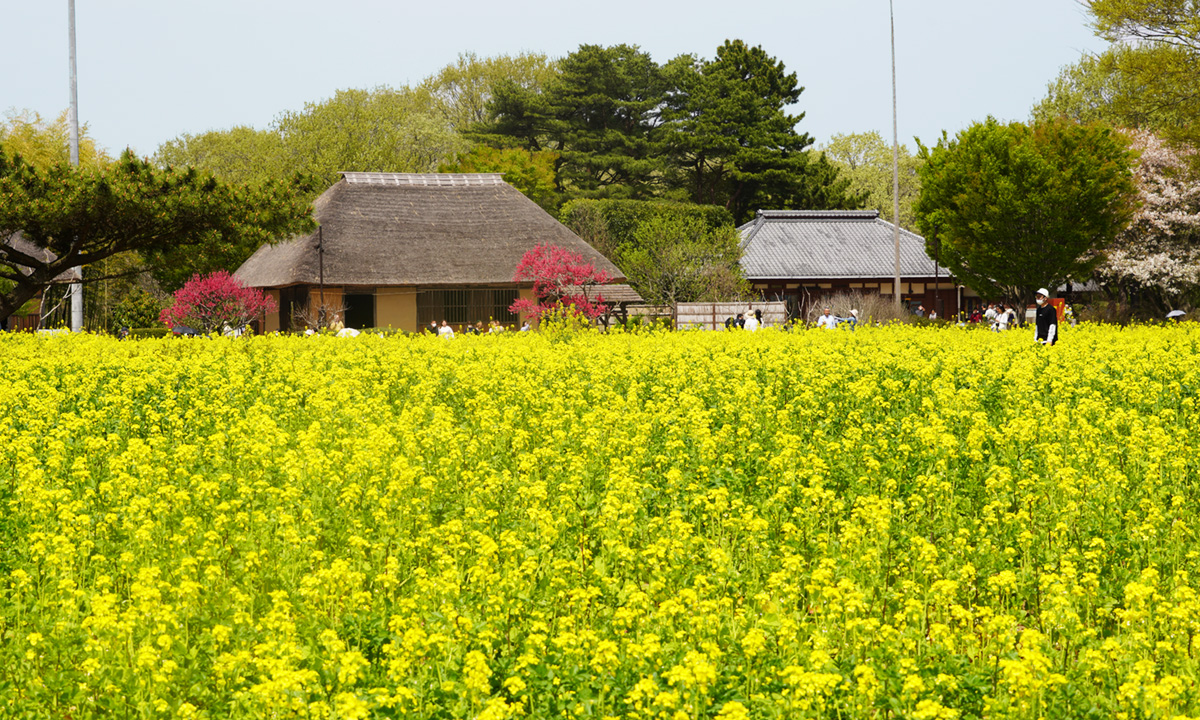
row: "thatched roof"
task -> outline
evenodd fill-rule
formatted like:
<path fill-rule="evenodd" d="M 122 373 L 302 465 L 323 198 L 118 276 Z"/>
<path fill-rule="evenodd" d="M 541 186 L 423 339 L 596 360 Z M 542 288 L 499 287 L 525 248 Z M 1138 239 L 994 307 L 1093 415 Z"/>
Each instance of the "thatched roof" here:
<path fill-rule="evenodd" d="M 596 267 L 622 281 L 624 275 L 607 259 L 496 174 L 347 173 L 315 201 L 315 214 L 321 230 L 272 246 L 262 246 L 235 274 L 245 284 L 258 288 L 319 283 L 318 239 L 324 247 L 324 282 L 328 285 L 383 285 L 455 286 L 511 283 L 517 264 L 527 251 L 540 244 L 552 244 L 581 254 Z"/>

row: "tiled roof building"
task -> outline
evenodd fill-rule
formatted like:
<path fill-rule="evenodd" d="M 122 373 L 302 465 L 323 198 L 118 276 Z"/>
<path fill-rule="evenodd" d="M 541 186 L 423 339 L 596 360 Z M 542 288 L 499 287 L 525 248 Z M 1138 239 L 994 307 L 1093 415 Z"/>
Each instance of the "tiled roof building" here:
<path fill-rule="evenodd" d="M 829 297 L 841 293 L 882 294 L 891 298 L 894 284 L 895 262 L 894 226 L 879 217 L 878 211 L 759 210 L 754 220 L 740 227 L 743 243 L 742 269 L 755 290 L 765 299 L 787 301 L 791 316 L 803 317 Z M 901 229 L 900 236 L 901 300 L 913 308 L 922 303 L 928 309 L 937 308 L 940 317 L 948 317 L 958 311 L 961 293 L 946 268 L 940 267 L 927 255 L 923 237 Z"/>

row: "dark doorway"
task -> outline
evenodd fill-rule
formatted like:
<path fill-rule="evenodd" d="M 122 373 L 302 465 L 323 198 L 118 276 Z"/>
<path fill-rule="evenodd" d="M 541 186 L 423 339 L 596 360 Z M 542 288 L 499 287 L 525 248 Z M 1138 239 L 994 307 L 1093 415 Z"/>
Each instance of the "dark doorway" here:
<path fill-rule="evenodd" d="M 360 329 L 375 327 L 375 298 L 373 294 L 345 294 L 344 298 L 345 312 L 344 325 L 349 328 Z"/>

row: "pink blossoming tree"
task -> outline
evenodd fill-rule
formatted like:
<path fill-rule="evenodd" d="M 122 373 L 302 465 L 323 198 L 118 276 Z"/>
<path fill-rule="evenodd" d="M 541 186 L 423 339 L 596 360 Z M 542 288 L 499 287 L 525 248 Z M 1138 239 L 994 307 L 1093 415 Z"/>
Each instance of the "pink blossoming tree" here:
<path fill-rule="evenodd" d="M 1104 261 L 1096 270 L 1107 284 L 1118 287 L 1123 295 L 1138 289 L 1146 299 L 1155 298 L 1161 310 L 1169 309 L 1182 295 L 1196 296 L 1200 288 L 1200 181 L 1188 176 L 1187 151 L 1171 147 L 1154 134 L 1144 131 L 1129 131 L 1132 147 L 1140 154 L 1135 179 L 1140 195 L 1140 209 L 1106 253 Z"/>
<path fill-rule="evenodd" d="M 219 271 L 206 275 L 197 274 L 174 293 L 174 304 L 162 311 L 159 319 L 169 326 L 183 325 L 207 334 L 221 329 L 225 326 L 236 329 L 244 326 L 265 312 L 273 312 L 276 308 L 276 302 L 260 290 L 249 288 L 225 271 Z"/>
<path fill-rule="evenodd" d="M 560 313 L 568 309 L 590 321 L 602 317 L 606 311 L 603 298 L 597 287 L 610 281 L 611 277 L 604 271 L 597 269 L 579 254 L 553 245 L 538 245 L 524 255 L 516 269 L 513 282 L 533 282 L 534 300 L 523 298 L 518 300 L 509 308 L 512 312 L 538 318 Z"/>

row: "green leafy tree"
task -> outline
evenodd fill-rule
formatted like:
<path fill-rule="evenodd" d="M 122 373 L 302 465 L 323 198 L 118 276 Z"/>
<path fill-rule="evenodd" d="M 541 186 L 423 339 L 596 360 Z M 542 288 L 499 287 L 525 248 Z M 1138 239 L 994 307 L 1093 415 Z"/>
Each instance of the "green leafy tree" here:
<path fill-rule="evenodd" d="M 914 207 L 917 227 L 925 236 L 929 255 L 935 255 L 966 284 L 984 295 L 1008 297 L 1023 306 L 1040 286 L 1053 287 L 1069 279 L 1085 279 L 1102 259 L 1102 253 L 1128 224 L 1137 206 L 1127 139 L 1105 127 L 1057 121 L 1027 125 L 1019 123 L 1002 124 L 991 118 L 959 133 L 954 140 L 944 137 L 932 150 L 921 145 L 921 193 Z"/>
<path fill-rule="evenodd" d="M 435 110 L 427 91 L 384 88 L 369 90 L 340 90 L 331 98 L 319 103 L 308 103 L 302 111 L 282 113 L 276 120 L 275 126 L 282 140 L 285 162 L 293 171 L 315 179 L 318 187 L 323 189 L 337 181 L 339 171 L 386 172 L 434 172 L 439 165 L 467 148 L 467 144 Z"/>
<path fill-rule="evenodd" d="M 699 61 L 690 55 L 673 59 L 664 71 L 672 87 L 663 115 L 662 141 L 670 149 L 673 165 L 671 172 L 672 185 L 685 191 L 693 202 L 722 205 L 731 211 L 737 223 L 745 221 L 758 209 L 818 208 L 833 209 L 858 207 L 862 199 L 849 193 L 849 181 L 838 177 L 837 168 L 822 156 L 807 152 L 812 137 L 795 129 L 804 114 L 790 115 L 785 109 L 798 101 L 803 90 L 794 73 L 787 73 L 783 63 L 768 55 L 760 46 L 750 46 L 738 39 L 719 46 L 713 61 Z"/>
<path fill-rule="evenodd" d="M 112 314 L 113 328 L 148 328 L 153 327 L 159 323 L 159 317 L 165 304 L 143 288 L 134 286 L 121 300 L 116 306 Z"/>
<path fill-rule="evenodd" d="M 477 145 L 468 152 L 459 154 L 454 160 L 439 167 L 439 172 L 462 173 L 501 173 L 504 180 L 515 187 L 544 209 L 553 214 L 558 208 L 559 196 L 556 190 L 554 165 L 559 155 L 551 151 L 533 151 L 520 148 L 496 148 L 484 145 Z"/>
<path fill-rule="evenodd" d="M 605 46 L 583 45 L 558 63 L 558 74 L 547 81 L 542 91 L 508 82 L 498 85 L 491 107 L 496 121 L 476 127 L 476 133 L 494 143 L 508 142 L 533 151 L 551 150 L 560 154 L 555 171 L 559 191 L 569 197 L 610 197 L 649 198 L 658 191 L 664 164 L 653 134 L 666 89 L 661 70 L 648 54 L 631 45 Z"/>
<path fill-rule="evenodd" d="M 893 153 L 891 145 L 877 132 L 837 134 L 821 150 L 839 170 L 839 176 L 849 181 L 848 193 L 863 197 L 863 207 L 878 209 L 885 220 L 892 221 L 894 213 L 893 190 Z M 919 169 L 922 161 L 910 153 L 906 146 L 899 146 L 900 225 L 907 229 L 915 228 L 912 207 L 920 189 Z"/>
<path fill-rule="evenodd" d="M 1102 121 L 1117 126 L 1151 131 L 1182 146 L 1200 146 L 1200 98 L 1196 78 L 1200 76 L 1200 5 L 1192 0 L 1089 0 L 1084 3 L 1092 17 L 1092 28 L 1111 45 L 1101 53 L 1085 55 L 1079 62 L 1063 69 L 1058 77 L 1049 84 L 1047 97 L 1033 108 L 1034 120 L 1063 116 L 1083 122 Z M 1193 158 L 1193 171 L 1200 171 L 1200 161 Z"/>
<path fill-rule="evenodd" d="M 631 285 L 648 303 L 672 306 L 680 302 L 698 302 L 737 299 L 746 295 L 748 287 L 738 266 L 741 256 L 740 235 L 734 226 L 711 227 L 697 217 L 657 215 L 639 224 L 634 233 L 633 241 L 622 248 L 620 265 Z"/>
<path fill-rule="evenodd" d="M 10 110 L 0 124 L 0 148 L 9 156 L 19 155 L 29 164 L 38 168 L 46 168 L 58 163 L 68 164 L 70 156 L 70 129 L 67 111 L 63 111 L 53 122 L 48 122 L 36 112 L 26 110 L 18 112 Z M 89 135 L 86 122 L 79 127 L 79 161 L 81 165 L 105 165 L 113 160 Z"/>
<path fill-rule="evenodd" d="M 724 207 L 665 201 L 644 201 L 613 199 L 576 199 L 564 204 L 559 215 L 560 221 L 619 267 L 621 267 L 621 253 L 636 243 L 636 233 L 639 226 L 654 218 L 672 218 L 687 222 L 698 221 L 710 230 L 733 226 L 732 216 Z"/>
<path fill-rule="evenodd" d="M 161 144 L 153 158 L 162 167 L 191 167 L 211 173 L 220 179 L 229 182 L 247 184 L 259 184 L 273 180 L 281 181 L 292 176 L 293 172 L 287 159 L 282 137 L 276 130 L 257 130 L 243 125 L 226 130 L 211 131 L 195 135 L 185 134 Z"/>
<path fill-rule="evenodd" d="M 495 88 L 502 83 L 533 92 L 540 92 L 557 73 L 557 63 L 541 53 L 522 53 L 514 56 L 504 55 L 482 58 L 473 53 L 459 54 L 456 62 L 447 66 L 421 84 L 420 89 L 428 92 L 438 110 L 456 132 L 464 132 L 472 125 L 493 119 L 488 107 L 495 95 Z"/>
<path fill-rule="evenodd" d="M 740 237 L 727 210 L 718 206 L 653 201 L 576 199 L 564 205 L 559 218 L 564 224 L 607 257 L 625 273 L 632 287 L 648 301 L 663 304 L 685 301 L 729 299 L 743 296 L 746 289 L 739 268 L 741 256 Z"/>
<path fill-rule="evenodd" d="M 74 167 L 60 162 L 41 171 L 20 159 L 0 153 L 0 244 L 0 277 L 7 285 L 0 289 L 0 320 L 4 320 L 68 268 L 93 264 L 124 253 L 137 252 L 155 269 L 203 267 L 205 261 L 215 261 L 312 228 L 311 207 L 299 199 L 292 188 L 275 182 L 256 187 L 229 185 L 196 170 L 160 169 L 126 151 L 116 162 L 104 167 Z M 13 240 L 19 234 L 32 248 Z"/>

